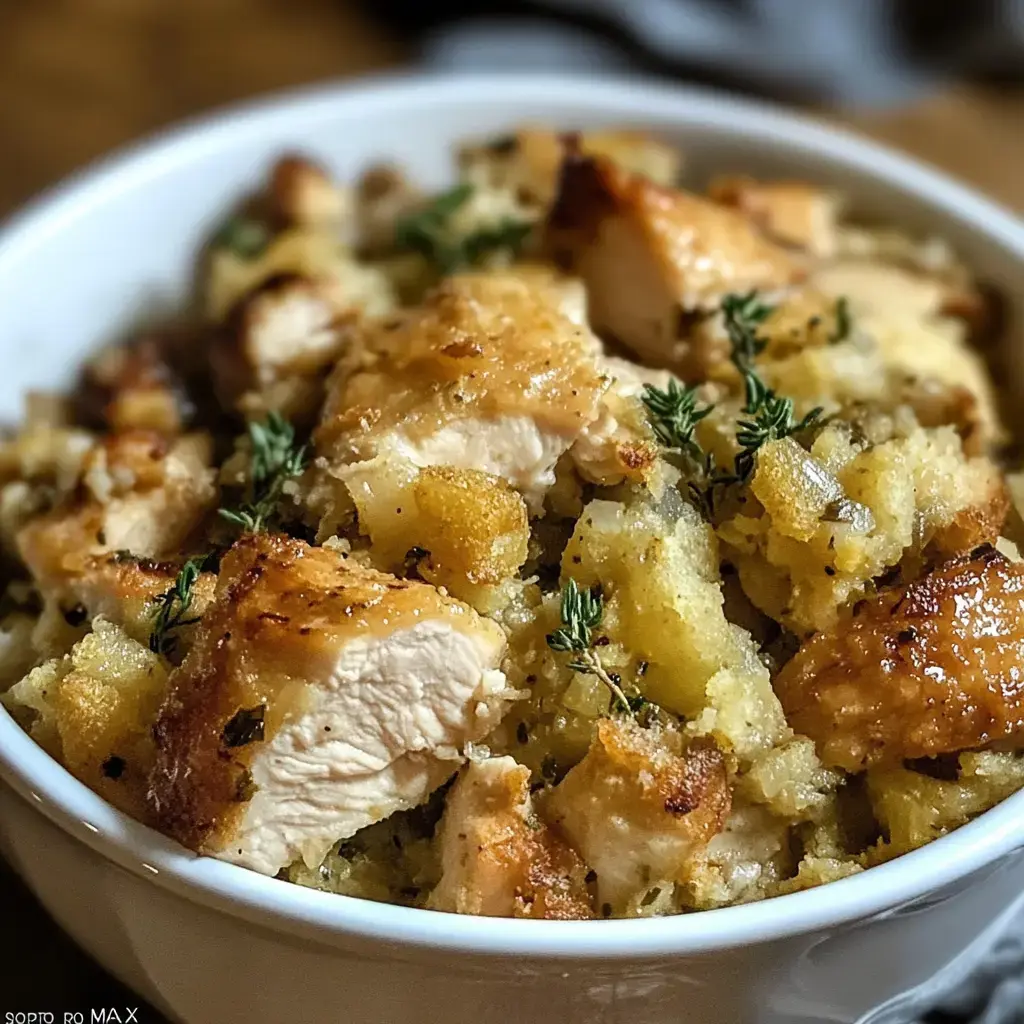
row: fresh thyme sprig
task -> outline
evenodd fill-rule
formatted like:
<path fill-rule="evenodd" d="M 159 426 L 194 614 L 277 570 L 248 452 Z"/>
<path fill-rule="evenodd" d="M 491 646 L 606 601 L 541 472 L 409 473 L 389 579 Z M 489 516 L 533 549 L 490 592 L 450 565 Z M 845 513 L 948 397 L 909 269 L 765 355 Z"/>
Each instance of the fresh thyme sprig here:
<path fill-rule="evenodd" d="M 178 628 L 196 623 L 200 618 L 187 616 L 192 604 L 194 587 L 212 555 L 208 554 L 186 560 L 171 587 L 162 595 L 155 599 L 156 607 L 153 616 L 153 624 L 148 645 L 153 652 L 166 656 L 172 653 L 177 642 L 177 637 L 171 634 Z"/>
<path fill-rule="evenodd" d="M 762 303 L 758 300 L 756 289 L 744 294 L 729 294 L 722 299 L 721 306 L 725 328 L 731 344 L 731 358 L 735 366 L 741 373 L 752 368 L 756 357 L 767 347 L 767 341 L 758 337 L 758 328 L 773 311 L 773 307 Z"/>
<path fill-rule="evenodd" d="M 712 519 L 720 490 L 733 484 L 748 482 L 753 474 L 757 453 L 765 443 L 800 432 L 815 423 L 823 410 L 817 407 L 797 422 L 794 417 L 794 405 L 791 399 L 779 396 L 767 386 L 756 370 L 755 361 L 767 345 L 767 340 L 758 336 L 758 329 L 774 309 L 759 300 L 755 289 L 745 294 L 731 294 L 724 297 L 721 306 L 725 328 L 731 345 L 731 360 L 743 379 L 745 399 L 742 411 L 746 418 L 737 423 L 736 439 L 740 449 L 730 470 L 716 466 L 713 454 L 705 452 L 694 436 L 696 425 L 711 412 L 714 406 L 698 407 L 696 387 L 685 387 L 672 378 L 665 390 L 647 384 L 642 398 L 652 427 L 660 443 L 670 450 L 680 452 L 691 461 L 688 489 L 691 499 L 708 522 Z M 837 306 L 837 325 L 848 330 L 847 313 Z"/>
<path fill-rule="evenodd" d="M 678 451 L 691 461 L 690 474 L 698 478 L 687 485 L 691 499 L 709 522 L 713 514 L 716 487 L 731 481 L 732 477 L 717 469 L 713 454 L 705 452 L 694 436 L 696 425 L 713 411 L 715 405 L 697 406 L 697 388 L 682 386 L 675 378 L 670 378 L 666 390 L 647 383 L 642 399 L 648 414 L 648 419 L 660 443 L 670 451 Z"/>
<path fill-rule="evenodd" d="M 836 299 L 835 310 L 835 329 L 829 336 L 829 344 L 836 344 L 848 339 L 852 329 L 852 318 L 847 297 L 843 296 Z"/>
<path fill-rule="evenodd" d="M 434 199 L 427 207 L 401 218 L 396 225 L 395 241 L 399 248 L 418 252 L 436 265 L 441 275 L 447 275 L 465 266 L 476 266 L 491 252 L 506 248 L 516 254 L 533 227 L 530 223 L 506 217 L 494 225 L 483 227 L 467 235 L 459 237 L 451 225 L 452 216 L 472 197 L 474 190 L 470 184 L 460 184 Z"/>
<path fill-rule="evenodd" d="M 305 465 L 306 446 L 296 446 L 294 427 L 276 411 L 271 411 L 264 422 L 251 422 L 248 429 L 251 446 L 249 482 L 247 500 L 237 509 L 220 508 L 219 513 L 223 518 L 250 533 L 263 530 L 276 509 L 286 482 L 302 473 Z"/>
<path fill-rule="evenodd" d="M 745 393 L 743 412 L 749 418 L 738 421 L 736 438 L 741 450 L 735 457 L 732 478 L 720 477 L 718 483 L 748 482 L 754 471 L 757 453 L 768 441 L 780 439 L 802 431 L 816 422 L 823 410 L 818 406 L 798 421 L 794 420 L 794 400 L 776 394 L 762 379 L 755 368 L 756 357 L 766 348 L 767 341 L 758 337 L 758 327 L 773 312 L 773 308 L 758 301 L 756 290 L 743 295 L 727 295 L 721 305 L 725 326 L 731 345 L 731 360 L 743 378 Z"/>
<path fill-rule="evenodd" d="M 776 395 L 753 371 L 748 371 L 745 380 L 747 391 L 747 403 L 743 410 L 755 418 L 738 421 L 736 439 L 741 449 L 734 459 L 734 473 L 739 482 L 748 482 L 754 471 L 757 453 L 768 441 L 780 439 L 801 432 L 816 422 L 823 410 L 820 406 L 812 410 L 799 421 L 794 420 L 794 404 L 792 399 Z"/>
<path fill-rule="evenodd" d="M 603 600 L 599 590 L 581 590 L 571 577 L 562 592 L 561 611 L 562 626 L 546 636 L 548 647 L 557 652 L 571 652 L 574 658 L 567 664 L 569 668 L 580 673 L 595 675 L 612 693 L 616 709 L 632 714 L 633 706 L 618 683 L 612 678 L 602 665 L 599 655 L 593 647 L 593 630 L 600 625 L 603 615 Z"/>
<path fill-rule="evenodd" d="M 697 388 L 683 386 L 674 378 L 670 378 L 667 388 L 663 391 L 652 384 L 646 384 L 642 400 L 647 410 L 650 423 L 659 441 L 667 448 L 680 451 L 701 463 L 705 456 L 699 444 L 693 436 L 696 425 L 712 411 L 713 405 L 697 408 Z"/>

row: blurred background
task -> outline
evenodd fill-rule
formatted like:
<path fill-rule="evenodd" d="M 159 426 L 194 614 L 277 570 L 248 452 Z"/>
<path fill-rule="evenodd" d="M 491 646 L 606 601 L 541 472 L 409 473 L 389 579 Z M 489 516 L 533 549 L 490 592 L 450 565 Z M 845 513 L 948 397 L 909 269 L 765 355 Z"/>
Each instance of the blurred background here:
<path fill-rule="evenodd" d="M 1024 207 L 1024 131 L 1024 0 L 488 0 L 66 0 L 0 0 L 0 129 L 5 157 L 0 166 L 0 214 L 91 158 L 155 128 L 208 109 L 270 90 L 418 64 L 438 68 L 626 70 L 741 90 L 802 105 L 937 163 L 1018 209 Z"/>
<path fill-rule="evenodd" d="M 0 0 L 0 216 L 82 164 L 154 129 L 233 101 L 307 83 L 403 68 L 610 71 L 643 74 L 725 88 L 796 104 L 827 120 L 844 123 L 940 166 L 1020 211 L 1024 204 L 1024 0 L 490 0 L 6 0 Z M 136 1003 L 65 941 L 0 864 L 0 1011 L 41 1008 L 77 1008 Z M 965 993 L 959 1009 L 976 1013 L 994 983 L 991 978 L 979 990 Z M 1009 993 L 1008 1013 L 984 1018 L 988 1022 L 1016 1020 L 1024 995 Z M 1005 951 L 999 972 L 1018 968 L 1024 957 L 1016 946 Z M 143 1010 L 140 1021 L 160 1021 L 154 1011 Z M 942 1014 L 929 1021 L 968 1019 Z"/>

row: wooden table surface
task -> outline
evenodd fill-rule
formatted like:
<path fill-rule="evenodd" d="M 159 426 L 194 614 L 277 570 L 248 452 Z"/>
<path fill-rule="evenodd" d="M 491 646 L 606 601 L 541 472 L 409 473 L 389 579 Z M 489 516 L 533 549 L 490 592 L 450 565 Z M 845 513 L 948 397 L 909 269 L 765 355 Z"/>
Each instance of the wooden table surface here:
<path fill-rule="evenodd" d="M 279 88 L 393 67 L 409 59 L 402 47 L 341 0 L 0 0 L 0 136 L 4 145 L 0 167 L 0 215 L 84 163 L 144 133 L 206 109 Z M 1024 210 L 1024 91 L 991 92 L 962 87 L 903 110 L 824 114 L 944 167 L 1017 210 Z M 0 867 L 0 1014 L 25 1009 L 83 1009 L 137 1001 L 111 982 L 63 937 L 9 873 Z M 139 1020 L 159 1021 L 157 1014 L 144 1010 Z"/>

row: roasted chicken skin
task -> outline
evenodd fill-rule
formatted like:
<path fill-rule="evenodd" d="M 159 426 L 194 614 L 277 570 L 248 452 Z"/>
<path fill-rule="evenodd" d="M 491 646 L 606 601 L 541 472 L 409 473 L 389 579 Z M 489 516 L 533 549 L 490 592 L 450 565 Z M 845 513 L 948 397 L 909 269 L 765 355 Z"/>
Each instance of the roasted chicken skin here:
<path fill-rule="evenodd" d="M 458 768 L 466 742 L 478 740 L 498 722 L 506 707 L 504 677 L 497 669 L 506 643 L 500 628 L 430 586 L 349 565 L 341 554 L 274 534 L 244 536 L 223 558 L 215 600 L 204 616 L 192 650 L 170 679 L 169 695 L 154 725 L 158 756 L 150 778 L 149 803 L 161 829 L 188 846 L 272 875 L 299 858 L 316 867 L 336 840 L 423 800 Z"/>
<path fill-rule="evenodd" d="M 824 763 L 856 773 L 875 765 L 896 765 L 906 759 L 926 758 L 981 747 L 999 740 L 1013 740 L 1024 731 L 1024 565 L 1010 562 L 994 548 L 985 548 L 943 566 L 909 585 L 885 591 L 855 605 L 853 618 L 808 640 L 775 679 L 776 690 L 794 729 L 814 739 Z"/>

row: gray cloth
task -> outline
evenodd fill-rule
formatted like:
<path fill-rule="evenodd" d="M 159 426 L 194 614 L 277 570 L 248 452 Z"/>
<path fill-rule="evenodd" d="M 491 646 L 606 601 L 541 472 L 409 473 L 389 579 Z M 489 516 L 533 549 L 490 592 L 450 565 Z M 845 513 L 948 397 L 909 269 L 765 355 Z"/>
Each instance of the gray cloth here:
<path fill-rule="evenodd" d="M 964 984 L 940 1001 L 932 1015 L 917 1018 L 920 1024 L 951 1024 L 962 1021 L 969 1021 L 973 1024 L 1022 1024 L 1024 1020 L 1024 921 L 1019 921 L 1009 934 L 1003 937 L 977 967 Z"/>
<path fill-rule="evenodd" d="M 461 18 L 436 30 L 426 41 L 427 62 L 466 69 L 591 69 L 636 67 L 777 96 L 801 97 L 860 106 L 907 101 L 954 74 L 1019 75 L 1024 71 L 1024 0 L 756 0 L 535 0 L 531 3 L 501 4 L 501 16 L 488 15 L 489 3 L 461 4 Z"/>

